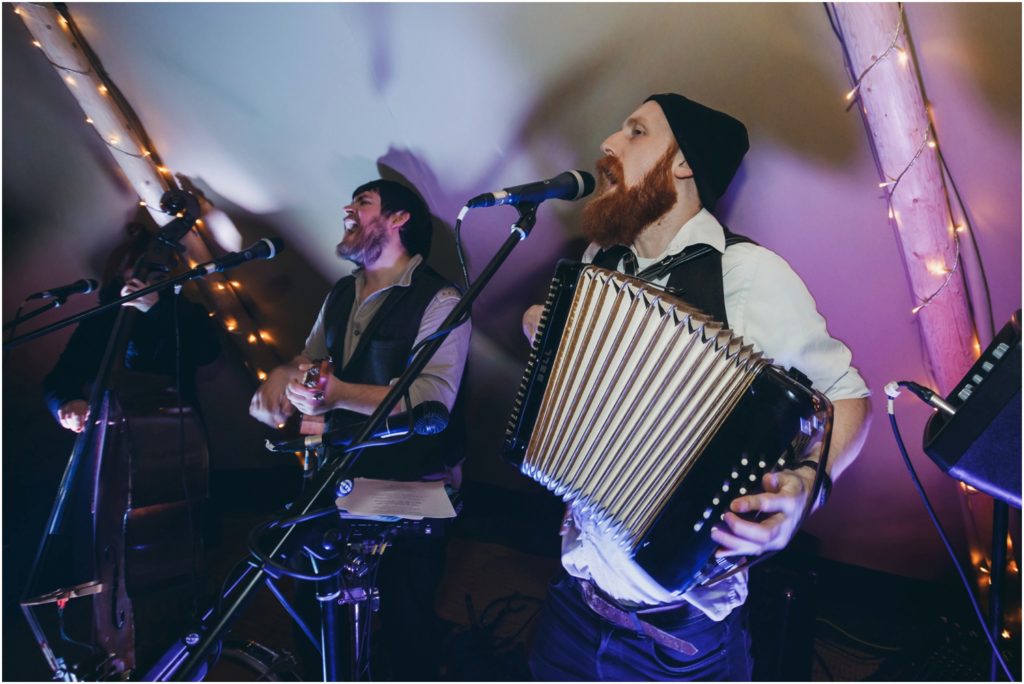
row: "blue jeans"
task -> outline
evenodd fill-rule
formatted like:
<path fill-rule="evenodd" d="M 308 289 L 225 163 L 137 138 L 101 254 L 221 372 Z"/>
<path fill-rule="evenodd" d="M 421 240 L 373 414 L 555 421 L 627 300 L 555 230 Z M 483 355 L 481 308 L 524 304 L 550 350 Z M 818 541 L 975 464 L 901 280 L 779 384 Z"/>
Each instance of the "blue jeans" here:
<path fill-rule="evenodd" d="M 640 617 L 663 631 L 690 642 L 699 650 L 695 656 L 688 656 L 654 642 L 647 636 L 611 624 L 593 612 L 582 599 L 577 580 L 564 573 L 552 586 L 541 612 L 530 656 L 530 667 L 536 681 L 629 681 L 646 680 L 669 681 L 750 681 L 752 665 L 745 609 L 737 608 L 722 622 L 713 621 L 695 608 L 686 608 Z"/>

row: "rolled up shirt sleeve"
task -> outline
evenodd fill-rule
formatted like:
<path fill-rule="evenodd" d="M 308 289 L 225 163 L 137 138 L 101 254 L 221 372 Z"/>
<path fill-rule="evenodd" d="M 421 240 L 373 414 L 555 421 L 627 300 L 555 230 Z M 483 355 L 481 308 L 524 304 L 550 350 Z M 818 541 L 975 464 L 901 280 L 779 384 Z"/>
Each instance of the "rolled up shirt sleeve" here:
<path fill-rule="evenodd" d="M 781 367 L 794 367 L 809 377 L 815 388 L 833 400 L 868 397 L 870 393 L 862 377 L 852 365 L 852 353 L 844 343 L 831 336 L 812 296 L 803 282 L 784 259 L 771 251 L 750 245 L 736 245 L 728 250 L 723 260 L 723 269 L 736 268 L 738 272 L 726 275 L 725 281 L 727 288 L 735 288 L 734 292 L 725 292 L 730 326 Z M 754 253 L 741 262 L 729 263 L 729 252 L 746 250 Z"/>
<path fill-rule="evenodd" d="M 427 401 L 441 401 L 450 412 L 454 405 L 465 367 L 471 334 L 471 321 L 468 320 L 451 332 L 411 386 L 409 392 L 411 404 L 414 406 Z M 441 324 L 454 308 L 460 299 L 459 291 L 447 286 L 438 292 L 427 307 L 422 317 L 414 345 L 419 343 L 436 332 Z"/>

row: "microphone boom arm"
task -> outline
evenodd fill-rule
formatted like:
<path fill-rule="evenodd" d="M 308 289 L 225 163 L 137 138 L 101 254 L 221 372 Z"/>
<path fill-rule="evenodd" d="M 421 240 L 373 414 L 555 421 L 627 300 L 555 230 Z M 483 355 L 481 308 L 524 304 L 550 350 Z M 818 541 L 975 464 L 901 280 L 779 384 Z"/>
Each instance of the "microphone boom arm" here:
<path fill-rule="evenodd" d="M 123 296 L 105 304 L 101 304 L 57 322 L 14 338 L 4 343 L 2 350 L 6 351 L 27 342 L 38 338 L 97 315 L 108 310 L 151 293 L 201 278 L 211 273 L 218 272 L 245 262 L 241 262 L 225 268 L 213 269 L 203 268 L 210 265 L 219 263 L 215 261 L 207 264 L 202 264 L 179 275 L 158 282 Z"/>

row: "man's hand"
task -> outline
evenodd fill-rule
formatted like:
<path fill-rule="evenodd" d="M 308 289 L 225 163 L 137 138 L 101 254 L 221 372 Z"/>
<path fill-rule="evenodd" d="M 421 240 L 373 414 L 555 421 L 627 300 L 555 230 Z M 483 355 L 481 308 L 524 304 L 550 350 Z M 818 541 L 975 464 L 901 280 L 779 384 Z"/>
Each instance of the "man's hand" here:
<path fill-rule="evenodd" d="M 278 367 L 271 371 L 267 378 L 260 386 L 252 398 L 249 411 L 251 416 L 263 423 L 272 427 L 278 427 L 282 424 L 294 413 L 295 409 L 288 399 L 286 392 L 288 386 L 293 380 L 300 382 L 305 371 L 299 370 L 300 364 L 290 363 Z"/>
<path fill-rule="evenodd" d="M 716 551 L 716 557 L 722 557 L 742 555 L 752 556 L 784 548 L 794 536 L 801 521 L 801 515 L 812 492 L 815 474 L 813 470 L 807 467 L 765 474 L 762 479 L 763 493 L 738 497 L 732 503 L 722 522 L 712 530 L 711 538 L 722 547 Z M 748 520 L 739 514 L 760 513 L 761 517 L 757 521 Z"/>
<path fill-rule="evenodd" d="M 543 309 L 543 305 L 533 305 L 524 312 L 522 320 L 522 326 L 523 332 L 530 344 L 533 344 L 540 322 Z"/>
<path fill-rule="evenodd" d="M 76 433 L 81 433 L 85 428 L 90 413 L 88 402 L 79 399 L 67 402 L 58 408 L 58 418 L 61 426 Z"/>
<path fill-rule="evenodd" d="M 122 304 L 124 306 L 134 307 L 145 313 L 156 304 L 159 299 L 159 293 L 155 291 L 148 294 Z M 127 281 L 120 291 L 121 296 L 125 296 L 146 287 L 145 283 L 137 278 L 132 278 Z"/>
<path fill-rule="evenodd" d="M 303 377 L 306 371 L 318 364 L 311 363 L 303 363 L 298 366 L 299 375 L 288 383 L 285 390 L 287 399 L 295 408 L 305 415 L 320 415 L 339 407 L 344 393 L 345 384 L 331 374 L 327 375 L 323 390 L 306 387 L 302 382 Z"/>

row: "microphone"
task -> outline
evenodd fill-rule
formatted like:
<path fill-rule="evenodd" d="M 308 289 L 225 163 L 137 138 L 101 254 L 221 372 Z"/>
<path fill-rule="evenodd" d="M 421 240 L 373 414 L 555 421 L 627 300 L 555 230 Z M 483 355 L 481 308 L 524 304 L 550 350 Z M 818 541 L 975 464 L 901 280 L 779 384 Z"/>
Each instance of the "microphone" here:
<path fill-rule="evenodd" d="M 230 253 L 218 259 L 199 265 L 193 270 L 197 273 L 197 277 L 227 270 L 252 260 L 261 259 L 274 259 L 284 248 L 283 241 L 279 238 L 263 238 L 243 251 Z"/>
<path fill-rule="evenodd" d="M 98 280 L 92 279 L 81 279 L 73 283 L 63 286 L 34 293 L 28 296 L 25 300 L 40 299 L 64 299 L 73 294 L 85 294 L 95 291 L 99 286 Z"/>
<path fill-rule="evenodd" d="M 447 427 L 450 415 L 444 404 L 437 401 L 428 401 L 415 406 L 411 412 L 405 412 L 389 416 L 379 428 L 369 436 L 373 439 L 384 439 L 409 436 L 410 432 L 409 425 L 411 416 L 412 432 L 418 435 L 432 435 L 440 433 Z M 272 442 L 266 439 L 266 449 L 279 453 L 292 452 L 315 448 L 325 444 L 329 446 L 349 446 L 355 438 L 367 425 L 367 421 L 361 421 L 318 435 L 314 435 L 282 442 Z"/>
<path fill-rule="evenodd" d="M 569 170 L 550 179 L 507 188 L 493 193 L 484 193 L 473 198 L 466 203 L 466 208 L 478 208 L 509 204 L 515 205 L 526 202 L 539 202 L 549 199 L 561 199 L 574 201 L 593 193 L 596 184 L 594 177 L 588 172 L 577 170 Z"/>

